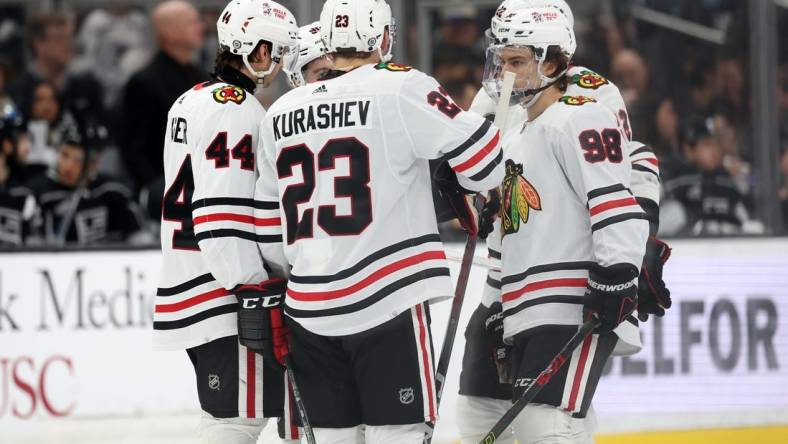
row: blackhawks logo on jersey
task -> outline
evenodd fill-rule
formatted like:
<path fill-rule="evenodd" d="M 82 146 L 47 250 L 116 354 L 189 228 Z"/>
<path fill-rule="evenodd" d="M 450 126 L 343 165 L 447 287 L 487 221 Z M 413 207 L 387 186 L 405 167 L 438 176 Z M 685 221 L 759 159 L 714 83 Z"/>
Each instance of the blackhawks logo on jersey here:
<path fill-rule="evenodd" d="M 230 102 L 241 104 L 246 98 L 246 92 L 240 87 L 230 85 L 226 85 L 215 89 L 212 92 L 213 97 L 216 102 L 223 104 Z"/>
<path fill-rule="evenodd" d="M 506 174 L 503 183 L 503 204 L 501 209 L 502 215 L 501 214 L 503 236 L 515 233 L 519 231 L 520 226 L 528 222 L 529 216 L 531 210 L 542 210 L 541 201 L 539 194 L 533 186 L 522 176 L 523 170 L 522 164 L 516 164 L 511 160 L 506 160 Z"/>
<path fill-rule="evenodd" d="M 384 69 L 389 71 L 396 72 L 407 72 L 413 69 L 411 66 L 407 65 L 390 62 L 381 62 L 375 66 L 375 69 L 382 70 Z"/>
<path fill-rule="evenodd" d="M 575 84 L 582 88 L 595 90 L 605 85 L 610 84 L 608 80 L 595 72 L 588 70 L 582 70 L 579 74 L 575 74 L 570 79 L 570 84 Z"/>
<path fill-rule="evenodd" d="M 581 106 L 587 103 L 593 103 L 597 101 L 592 98 L 585 96 L 564 96 L 559 99 L 559 101 L 567 105 L 574 106 Z"/>

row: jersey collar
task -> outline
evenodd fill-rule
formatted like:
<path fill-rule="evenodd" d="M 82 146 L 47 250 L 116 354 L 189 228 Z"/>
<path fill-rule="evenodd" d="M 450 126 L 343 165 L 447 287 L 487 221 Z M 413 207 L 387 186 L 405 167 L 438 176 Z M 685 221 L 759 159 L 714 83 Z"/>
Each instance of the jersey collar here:
<path fill-rule="evenodd" d="M 224 68 L 211 75 L 217 79 L 242 88 L 251 94 L 254 94 L 257 84 L 240 71 L 231 67 L 224 67 Z"/>

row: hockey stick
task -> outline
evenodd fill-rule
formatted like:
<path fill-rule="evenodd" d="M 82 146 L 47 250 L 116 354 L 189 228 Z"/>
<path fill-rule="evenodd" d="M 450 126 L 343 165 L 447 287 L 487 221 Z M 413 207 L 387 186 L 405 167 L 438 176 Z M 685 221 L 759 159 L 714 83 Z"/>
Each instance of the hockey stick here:
<path fill-rule="evenodd" d="M 546 384 L 550 382 L 555 375 L 570 357 L 574 351 L 600 324 L 599 319 L 593 318 L 583 324 L 577 332 L 550 362 L 546 368 L 539 374 L 537 378 L 533 379 L 521 396 L 485 436 L 480 442 L 480 444 L 491 444 L 495 442 L 498 436 L 506 430 L 525 407 L 526 405 L 530 403 Z"/>
<path fill-rule="evenodd" d="M 474 255 L 471 260 L 472 264 L 478 266 L 488 269 L 500 270 L 500 262 L 486 257 Z M 446 251 L 446 257 L 448 261 L 456 263 L 462 263 L 464 259 L 464 254 L 460 256 L 459 252 L 451 251 Z"/>
<path fill-rule="evenodd" d="M 471 233 L 467 238 L 461 262 L 460 270 L 447 326 L 435 375 L 436 387 L 436 412 L 438 411 L 440 404 L 458 327 L 471 267 L 474 262 L 478 233 Z M 509 108 L 509 102 L 513 89 L 516 77 L 514 73 L 505 72 L 501 94 L 494 121 L 494 125 L 500 129 L 501 125 L 505 124 Z M 485 201 L 477 194 L 473 202 L 479 216 L 481 214 Z M 435 424 L 427 424 L 431 427 L 425 439 L 425 444 L 431 444 Z M 477 221 L 477 227 L 481 226 L 481 217 Z"/>
<path fill-rule="evenodd" d="M 301 418 L 305 436 L 308 444 L 316 444 L 316 442 L 312 427 L 310 423 L 300 390 L 296 382 L 295 376 L 294 374 L 292 360 L 289 354 L 284 356 L 285 370 L 289 379 L 297 409 Z"/>

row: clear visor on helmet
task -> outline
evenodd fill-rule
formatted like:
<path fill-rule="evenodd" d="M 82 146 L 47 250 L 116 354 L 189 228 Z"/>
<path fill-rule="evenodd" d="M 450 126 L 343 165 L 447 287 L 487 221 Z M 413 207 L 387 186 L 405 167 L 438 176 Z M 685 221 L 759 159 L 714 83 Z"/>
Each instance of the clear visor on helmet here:
<path fill-rule="evenodd" d="M 483 86 L 488 95 L 497 103 L 499 101 L 505 72 L 513 72 L 516 76 L 512 95 L 510 99 L 510 105 L 521 104 L 527 102 L 537 94 L 539 89 L 543 86 L 543 82 L 538 73 L 538 61 L 532 49 L 525 46 L 507 46 L 499 44 L 488 45 L 483 81 Z"/>

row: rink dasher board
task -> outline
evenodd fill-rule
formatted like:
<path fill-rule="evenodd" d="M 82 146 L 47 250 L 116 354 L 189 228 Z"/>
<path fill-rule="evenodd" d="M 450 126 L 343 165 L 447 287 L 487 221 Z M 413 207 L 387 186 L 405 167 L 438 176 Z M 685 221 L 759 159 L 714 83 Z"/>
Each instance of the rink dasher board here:
<path fill-rule="evenodd" d="M 28 429 L 38 422 L 61 418 L 81 418 L 167 415 L 196 409 L 192 371 L 185 353 L 151 351 L 152 310 L 160 263 L 159 251 L 121 251 L 0 254 L 0 426 L 5 431 Z M 720 241 L 673 241 L 674 253 L 666 269 L 666 279 L 673 293 L 674 305 L 665 319 L 642 325 L 644 349 L 634 357 L 613 359 L 600 385 L 594 403 L 600 422 L 600 431 L 666 430 L 705 427 L 788 423 L 788 240 L 781 239 L 724 240 Z M 451 435 L 464 337 L 459 333 L 441 412 L 440 435 Z M 463 326 L 478 301 L 487 270 L 474 266 L 461 322 Z M 449 303 L 434 304 L 432 314 L 434 342 L 437 354 L 448 315 Z M 458 273 L 459 264 L 451 264 L 453 276 Z M 461 250 L 461 245 L 447 245 L 447 249 Z"/>

